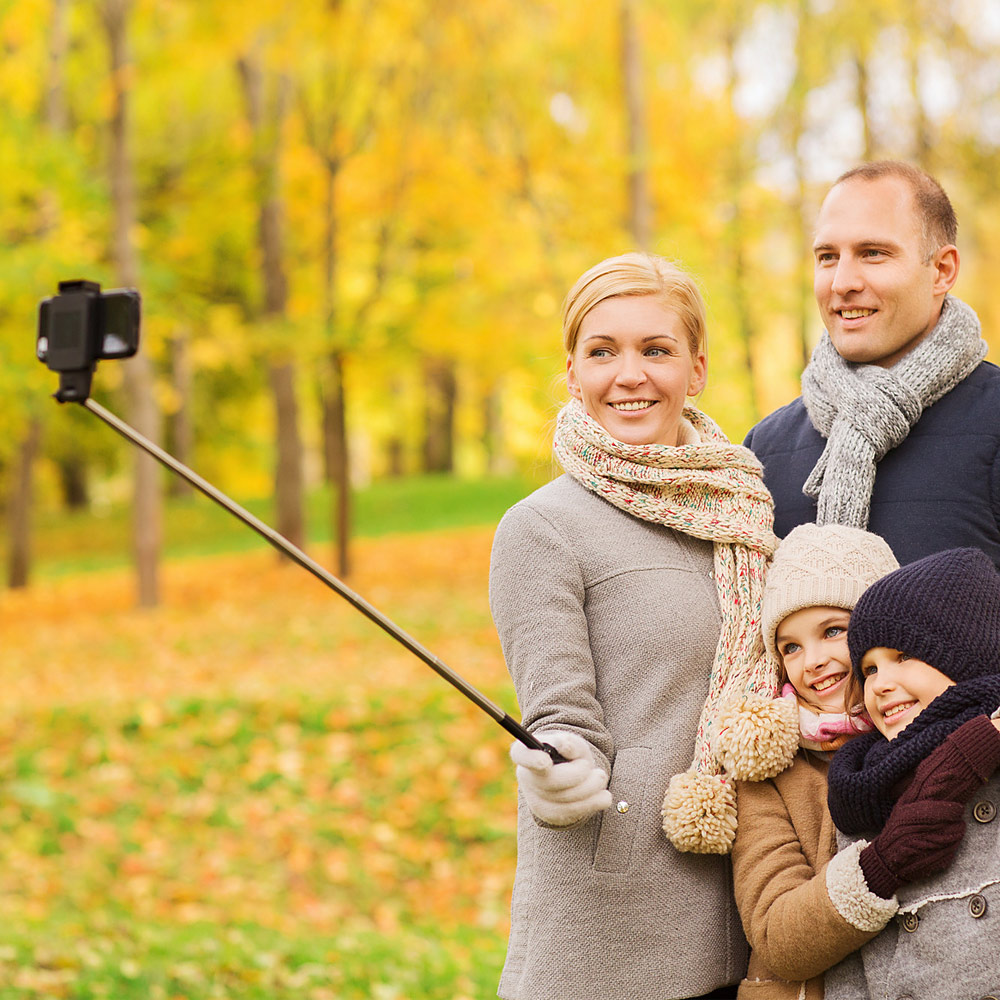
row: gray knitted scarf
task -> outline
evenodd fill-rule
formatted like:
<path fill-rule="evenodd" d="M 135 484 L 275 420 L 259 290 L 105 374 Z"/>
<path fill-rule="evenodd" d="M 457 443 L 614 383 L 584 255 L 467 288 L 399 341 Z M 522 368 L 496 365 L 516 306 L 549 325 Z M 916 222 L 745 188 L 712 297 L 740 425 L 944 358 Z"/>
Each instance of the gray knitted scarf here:
<path fill-rule="evenodd" d="M 841 358 L 825 330 L 802 377 L 802 395 L 811 423 L 828 441 L 803 487 L 803 493 L 818 500 L 817 524 L 841 524 L 866 529 L 877 463 L 904 440 L 925 409 L 944 396 L 976 368 L 988 350 L 980 335 L 980 323 L 974 311 L 958 298 L 946 296 L 938 323 L 927 337 L 889 369 L 870 364 L 850 363 Z"/>

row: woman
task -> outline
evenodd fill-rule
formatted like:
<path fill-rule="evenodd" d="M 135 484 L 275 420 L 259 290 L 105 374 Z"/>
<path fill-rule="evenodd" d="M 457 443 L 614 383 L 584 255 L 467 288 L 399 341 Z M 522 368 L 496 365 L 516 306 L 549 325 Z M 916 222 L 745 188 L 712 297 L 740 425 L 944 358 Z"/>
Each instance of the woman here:
<path fill-rule="evenodd" d="M 748 665 L 760 662 L 759 605 L 765 563 L 774 546 L 771 502 L 751 452 L 730 444 L 710 418 L 685 404 L 706 382 L 705 307 L 691 278 L 662 258 L 634 253 L 603 261 L 582 276 L 568 295 L 563 316 L 570 401 L 556 422 L 555 453 L 567 473 L 508 510 L 495 535 L 490 582 L 491 606 L 526 726 L 569 760 L 553 766 L 547 754 L 514 744 L 519 794 L 518 864 L 512 903 L 512 930 L 498 995 L 515 1000 L 730 997 L 746 968 L 746 945 L 732 896 L 728 858 L 677 851 L 727 852 L 735 825 L 732 795 L 713 750 L 720 703 L 726 686 L 774 695 L 776 678 L 754 674 Z M 673 786 L 661 830 L 661 806 L 670 777 L 688 769 L 693 744 L 696 764 Z M 693 829 L 705 815 L 711 818 L 708 829 Z"/>

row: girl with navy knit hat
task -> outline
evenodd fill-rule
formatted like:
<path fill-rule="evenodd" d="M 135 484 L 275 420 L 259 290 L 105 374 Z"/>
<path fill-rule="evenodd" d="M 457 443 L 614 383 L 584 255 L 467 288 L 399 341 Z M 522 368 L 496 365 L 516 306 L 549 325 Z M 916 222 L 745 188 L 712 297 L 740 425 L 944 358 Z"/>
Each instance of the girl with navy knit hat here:
<path fill-rule="evenodd" d="M 842 843 L 855 842 L 840 855 L 856 855 L 857 866 L 828 871 L 828 888 L 835 907 L 859 929 L 889 905 L 897 915 L 870 943 L 826 974 L 826 1000 L 908 995 L 926 1000 L 973 1000 L 1000 993 L 1000 777 L 994 774 L 1000 758 L 1000 576 L 985 553 L 971 548 L 939 552 L 895 571 L 871 586 L 857 603 L 849 623 L 848 638 L 855 689 L 875 727 L 839 749 L 829 768 L 829 807 Z M 863 884 L 850 874 L 861 869 Z"/>

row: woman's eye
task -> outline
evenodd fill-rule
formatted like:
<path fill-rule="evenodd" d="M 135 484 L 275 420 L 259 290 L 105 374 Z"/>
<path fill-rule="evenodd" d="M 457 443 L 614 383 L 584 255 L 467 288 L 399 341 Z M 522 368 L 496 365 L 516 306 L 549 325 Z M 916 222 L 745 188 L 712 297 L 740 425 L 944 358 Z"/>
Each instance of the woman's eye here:
<path fill-rule="evenodd" d="M 611 353 L 609 349 L 605 348 L 595 348 L 590 352 L 590 356 L 596 358 L 609 357 Z"/>
<path fill-rule="evenodd" d="M 834 638 L 838 637 L 846 632 L 846 629 L 842 626 L 830 626 L 825 631 L 825 636 L 828 638 Z"/>

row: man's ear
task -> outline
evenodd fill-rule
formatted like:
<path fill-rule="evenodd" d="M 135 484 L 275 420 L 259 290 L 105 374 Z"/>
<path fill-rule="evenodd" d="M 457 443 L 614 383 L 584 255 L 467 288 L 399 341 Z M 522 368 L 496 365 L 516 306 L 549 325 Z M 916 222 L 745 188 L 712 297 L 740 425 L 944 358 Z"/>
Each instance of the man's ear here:
<path fill-rule="evenodd" d="M 943 295 L 952 288 L 957 280 L 960 267 L 960 255 L 956 246 L 949 244 L 938 249 L 932 259 L 932 263 L 935 268 L 934 295 Z"/>
<path fill-rule="evenodd" d="M 568 356 L 566 364 L 567 374 L 567 385 L 570 395 L 579 400 L 582 399 L 582 394 L 574 369 L 572 356 Z"/>

